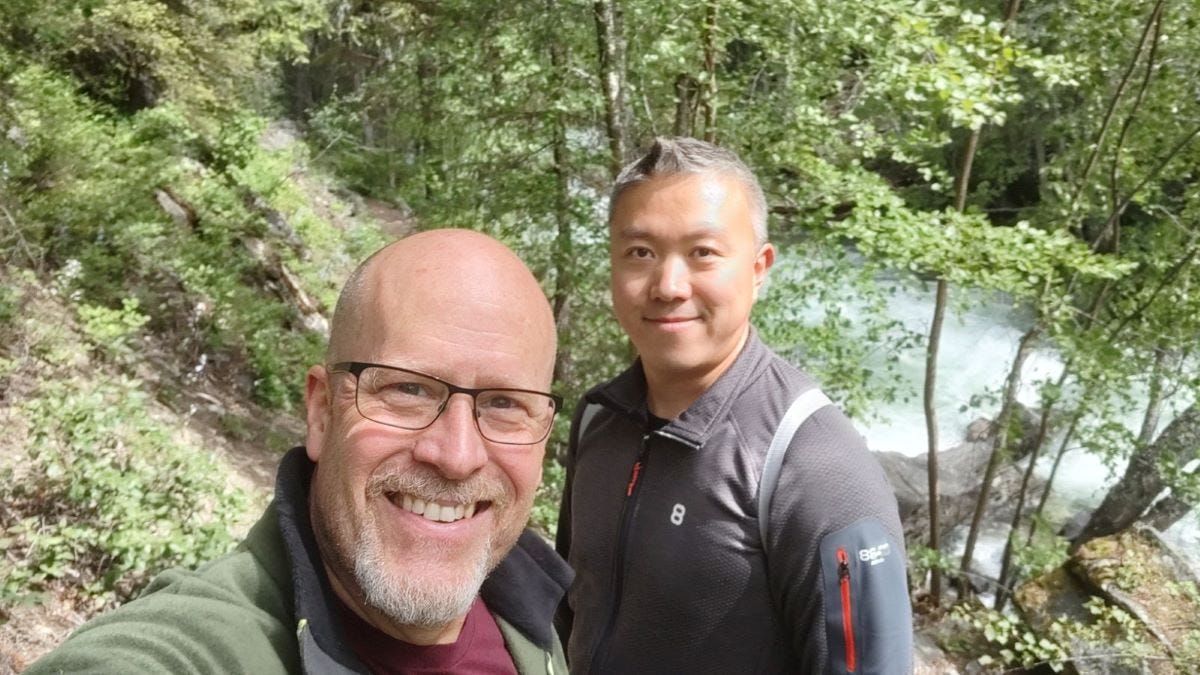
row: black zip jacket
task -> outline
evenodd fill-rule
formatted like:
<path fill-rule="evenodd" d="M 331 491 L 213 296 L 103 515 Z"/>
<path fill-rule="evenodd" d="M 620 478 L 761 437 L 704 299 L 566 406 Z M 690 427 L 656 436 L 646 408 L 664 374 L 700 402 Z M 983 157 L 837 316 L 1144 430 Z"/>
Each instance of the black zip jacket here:
<path fill-rule="evenodd" d="M 771 506 L 768 541 L 760 541 L 756 498 L 766 450 L 783 415 L 797 395 L 816 386 L 811 379 L 773 353 L 752 331 L 743 352 L 714 385 L 677 418 L 651 432 L 648 422 L 644 373 L 639 362 L 612 381 L 589 391 L 584 400 L 602 405 L 578 439 L 581 405 L 574 422 L 556 547 L 577 571 L 558 618 L 572 673 L 910 673 L 912 637 L 903 540 L 895 498 L 880 467 L 846 417 L 831 405 L 817 411 L 798 429 L 787 452 Z"/>

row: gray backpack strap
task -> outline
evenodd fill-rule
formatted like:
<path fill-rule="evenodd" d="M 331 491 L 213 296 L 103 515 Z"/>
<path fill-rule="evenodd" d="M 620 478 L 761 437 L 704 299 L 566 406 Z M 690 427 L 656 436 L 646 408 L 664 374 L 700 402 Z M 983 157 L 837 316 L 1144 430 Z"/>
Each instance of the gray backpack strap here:
<path fill-rule="evenodd" d="M 831 403 L 830 399 L 816 387 L 799 395 L 789 407 L 776 430 L 767 452 L 758 489 L 758 521 L 762 545 L 765 551 L 768 533 L 769 511 L 773 495 L 778 482 L 784 458 L 794 436 L 800 427 L 814 412 Z"/>
<path fill-rule="evenodd" d="M 583 411 L 581 414 L 580 420 L 576 435 L 576 444 L 580 441 L 594 417 L 601 409 L 601 404 L 595 403 L 586 403 Z"/>

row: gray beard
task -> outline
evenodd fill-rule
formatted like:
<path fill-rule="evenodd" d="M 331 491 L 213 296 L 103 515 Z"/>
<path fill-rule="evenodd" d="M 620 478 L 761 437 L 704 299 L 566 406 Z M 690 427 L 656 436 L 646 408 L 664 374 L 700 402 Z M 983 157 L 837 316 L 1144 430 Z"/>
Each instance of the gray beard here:
<path fill-rule="evenodd" d="M 485 546 L 466 569 L 456 570 L 435 563 L 424 565 L 425 569 L 405 569 L 389 571 L 388 561 L 373 528 L 369 528 L 355 548 L 354 576 L 366 604 L 382 613 L 397 624 L 434 628 L 444 626 L 466 615 L 475 599 L 483 582 L 493 566 L 491 558 L 492 536 L 485 542 Z"/>

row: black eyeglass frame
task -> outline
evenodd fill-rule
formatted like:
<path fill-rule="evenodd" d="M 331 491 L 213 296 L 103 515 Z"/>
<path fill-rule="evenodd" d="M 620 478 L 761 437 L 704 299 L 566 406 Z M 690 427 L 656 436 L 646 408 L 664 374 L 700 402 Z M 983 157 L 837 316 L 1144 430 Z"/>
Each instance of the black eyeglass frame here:
<path fill-rule="evenodd" d="M 368 362 L 349 361 L 336 363 L 326 367 L 328 372 L 344 372 L 352 374 L 355 379 L 355 408 L 363 418 L 390 427 L 414 431 L 423 430 L 434 424 L 444 411 L 452 395 L 460 393 L 470 396 L 472 403 L 472 412 L 476 428 L 482 438 L 491 442 L 509 445 L 534 445 L 543 441 L 548 437 L 553 429 L 553 419 L 562 408 L 563 400 L 561 396 L 549 392 L 509 387 L 495 387 L 473 388 L 459 386 L 434 376 L 413 369 Z M 448 388 L 448 394 L 429 423 L 420 427 L 405 427 L 376 420 L 363 414 L 358 403 L 359 377 L 367 368 L 378 368 L 416 375 L 439 383 Z M 554 405 L 554 410 L 543 436 L 533 441 L 522 443 L 495 440 L 487 436 L 480 425 L 477 404 L 477 395 L 484 392 L 517 392 L 535 394 L 548 397 Z"/>

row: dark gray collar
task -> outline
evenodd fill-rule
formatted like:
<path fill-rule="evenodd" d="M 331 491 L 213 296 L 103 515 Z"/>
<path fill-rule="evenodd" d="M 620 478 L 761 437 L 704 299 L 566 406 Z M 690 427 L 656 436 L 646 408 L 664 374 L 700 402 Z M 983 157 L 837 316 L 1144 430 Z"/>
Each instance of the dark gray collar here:
<path fill-rule="evenodd" d="M 715 430 L 718 422 L 724 418 L 740 392 L 744 391 L 749 383 L 760 374 L 771 353 L 770 349 L 762 342 L 752 325 L 745 344 L 735 360 L 711 387 L 678 416 L 656 432 L 695 449 L 701 448 Z M 586 395 L 587 401 L 600 404 L 633 419 L 643 428 L 648 429 L 647 388 L 644 370 L 639 357 L 632 366 L 611 381 L 595 388 Z"/>

